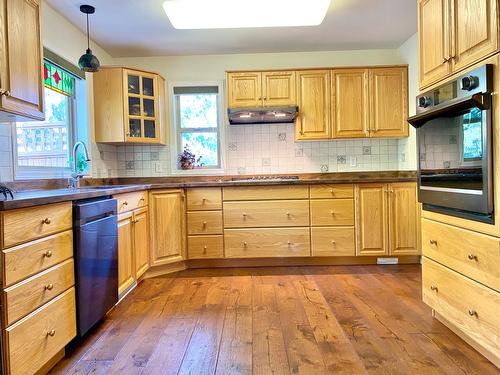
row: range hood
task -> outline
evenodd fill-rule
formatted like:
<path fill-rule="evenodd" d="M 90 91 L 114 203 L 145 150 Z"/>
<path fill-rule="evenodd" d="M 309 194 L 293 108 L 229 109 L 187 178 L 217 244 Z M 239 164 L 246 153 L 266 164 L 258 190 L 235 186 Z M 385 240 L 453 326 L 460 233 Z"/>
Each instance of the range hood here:
<path fill-rule="evenodd" d="M 228 113 L 229 123 L 232 125 L 259 124 L 272 123 L 293 123 L 298 114 L 298 106 L 285 106 L 283 107 L 264 107 L 228 109 Z"/>

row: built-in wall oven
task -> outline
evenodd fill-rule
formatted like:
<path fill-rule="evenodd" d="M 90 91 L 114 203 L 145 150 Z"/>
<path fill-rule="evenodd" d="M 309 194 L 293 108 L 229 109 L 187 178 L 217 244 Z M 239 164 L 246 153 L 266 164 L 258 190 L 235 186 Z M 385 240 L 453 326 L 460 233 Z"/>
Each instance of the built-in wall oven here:
<path fill-rule="evenodd" d="M 408 120 L 417 130 L 419 200 L 423 205 L 424 209 L 485 222 L 493 222 L 492 121 L 493 66 L 488 64 L 472 70 L 463 75 L 417 97 L 417 114 Z"/>

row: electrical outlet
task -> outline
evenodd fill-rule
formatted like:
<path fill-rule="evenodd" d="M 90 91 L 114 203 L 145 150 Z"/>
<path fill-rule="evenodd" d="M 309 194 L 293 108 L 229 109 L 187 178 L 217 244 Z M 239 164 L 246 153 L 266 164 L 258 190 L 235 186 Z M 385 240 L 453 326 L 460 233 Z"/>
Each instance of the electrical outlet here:
<path fill-rule="evenodd" d="M 352 167 L 356 167 L 357 165 L 357 160 L 356 156 L 350 156 L 350 166 Z"/>
<path fill-rule="evenodd" d="M 161 163 L 158 161 L 157 161 L 153 163 L 154 167 L 155 174 L 156 173 L 161 173 Z"/>

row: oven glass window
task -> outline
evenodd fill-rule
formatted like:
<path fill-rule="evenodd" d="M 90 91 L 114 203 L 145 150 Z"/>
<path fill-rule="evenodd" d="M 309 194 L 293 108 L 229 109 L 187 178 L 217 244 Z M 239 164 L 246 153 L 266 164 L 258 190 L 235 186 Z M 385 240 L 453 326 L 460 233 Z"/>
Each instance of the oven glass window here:
<path fill-rule="evenodd" d="M 463 129 L 462 133 L 463 155 L 463 161 L 464 163 L 477 161 L 482 159 L 482 148 L 481 125 L 481 111 L 477 108 L 475 108 L 463 116 Z"/>

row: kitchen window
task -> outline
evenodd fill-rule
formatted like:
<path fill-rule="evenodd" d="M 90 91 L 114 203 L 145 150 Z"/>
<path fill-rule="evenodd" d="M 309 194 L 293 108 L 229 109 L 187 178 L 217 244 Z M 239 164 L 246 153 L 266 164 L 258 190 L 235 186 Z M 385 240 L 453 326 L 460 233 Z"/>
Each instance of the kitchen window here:
<path fill-rule="evenodd" d="M 182 173 L 191 172 L 198 173 L 209 170 L 213 171 L 222 168 L 221 144 L 221 85 L 192 86 L 182 85 L 173 86 L 175 137 L 175 165 L 174 170 Z M 183 170 L 178 162 L 178 155 L 186 149 L 196 156 L 197 161 L 193 170 Z"/>
<path fill-rule="evenodd" d="M 46 59 L 43 66 L 44 74 L 44 103 L 45 121 L 17 122 L 13 128 L 13 148 L 15 172 L 16 179 L 35 178 L 61 178 L 69 176 L 71 169 L 71 152 L 75 139 L 86 139 L 86 135 L 77 134 L 76 124 L 78 120 L 77 107 L 82 104 L 86 105 L 86 99 L 82 102 L 77 100 L 77 95 L 85 93 L 85 81 L 73 73 Z M 80 170 L 86 169 L 86 165 L 79 163 Z"/>

